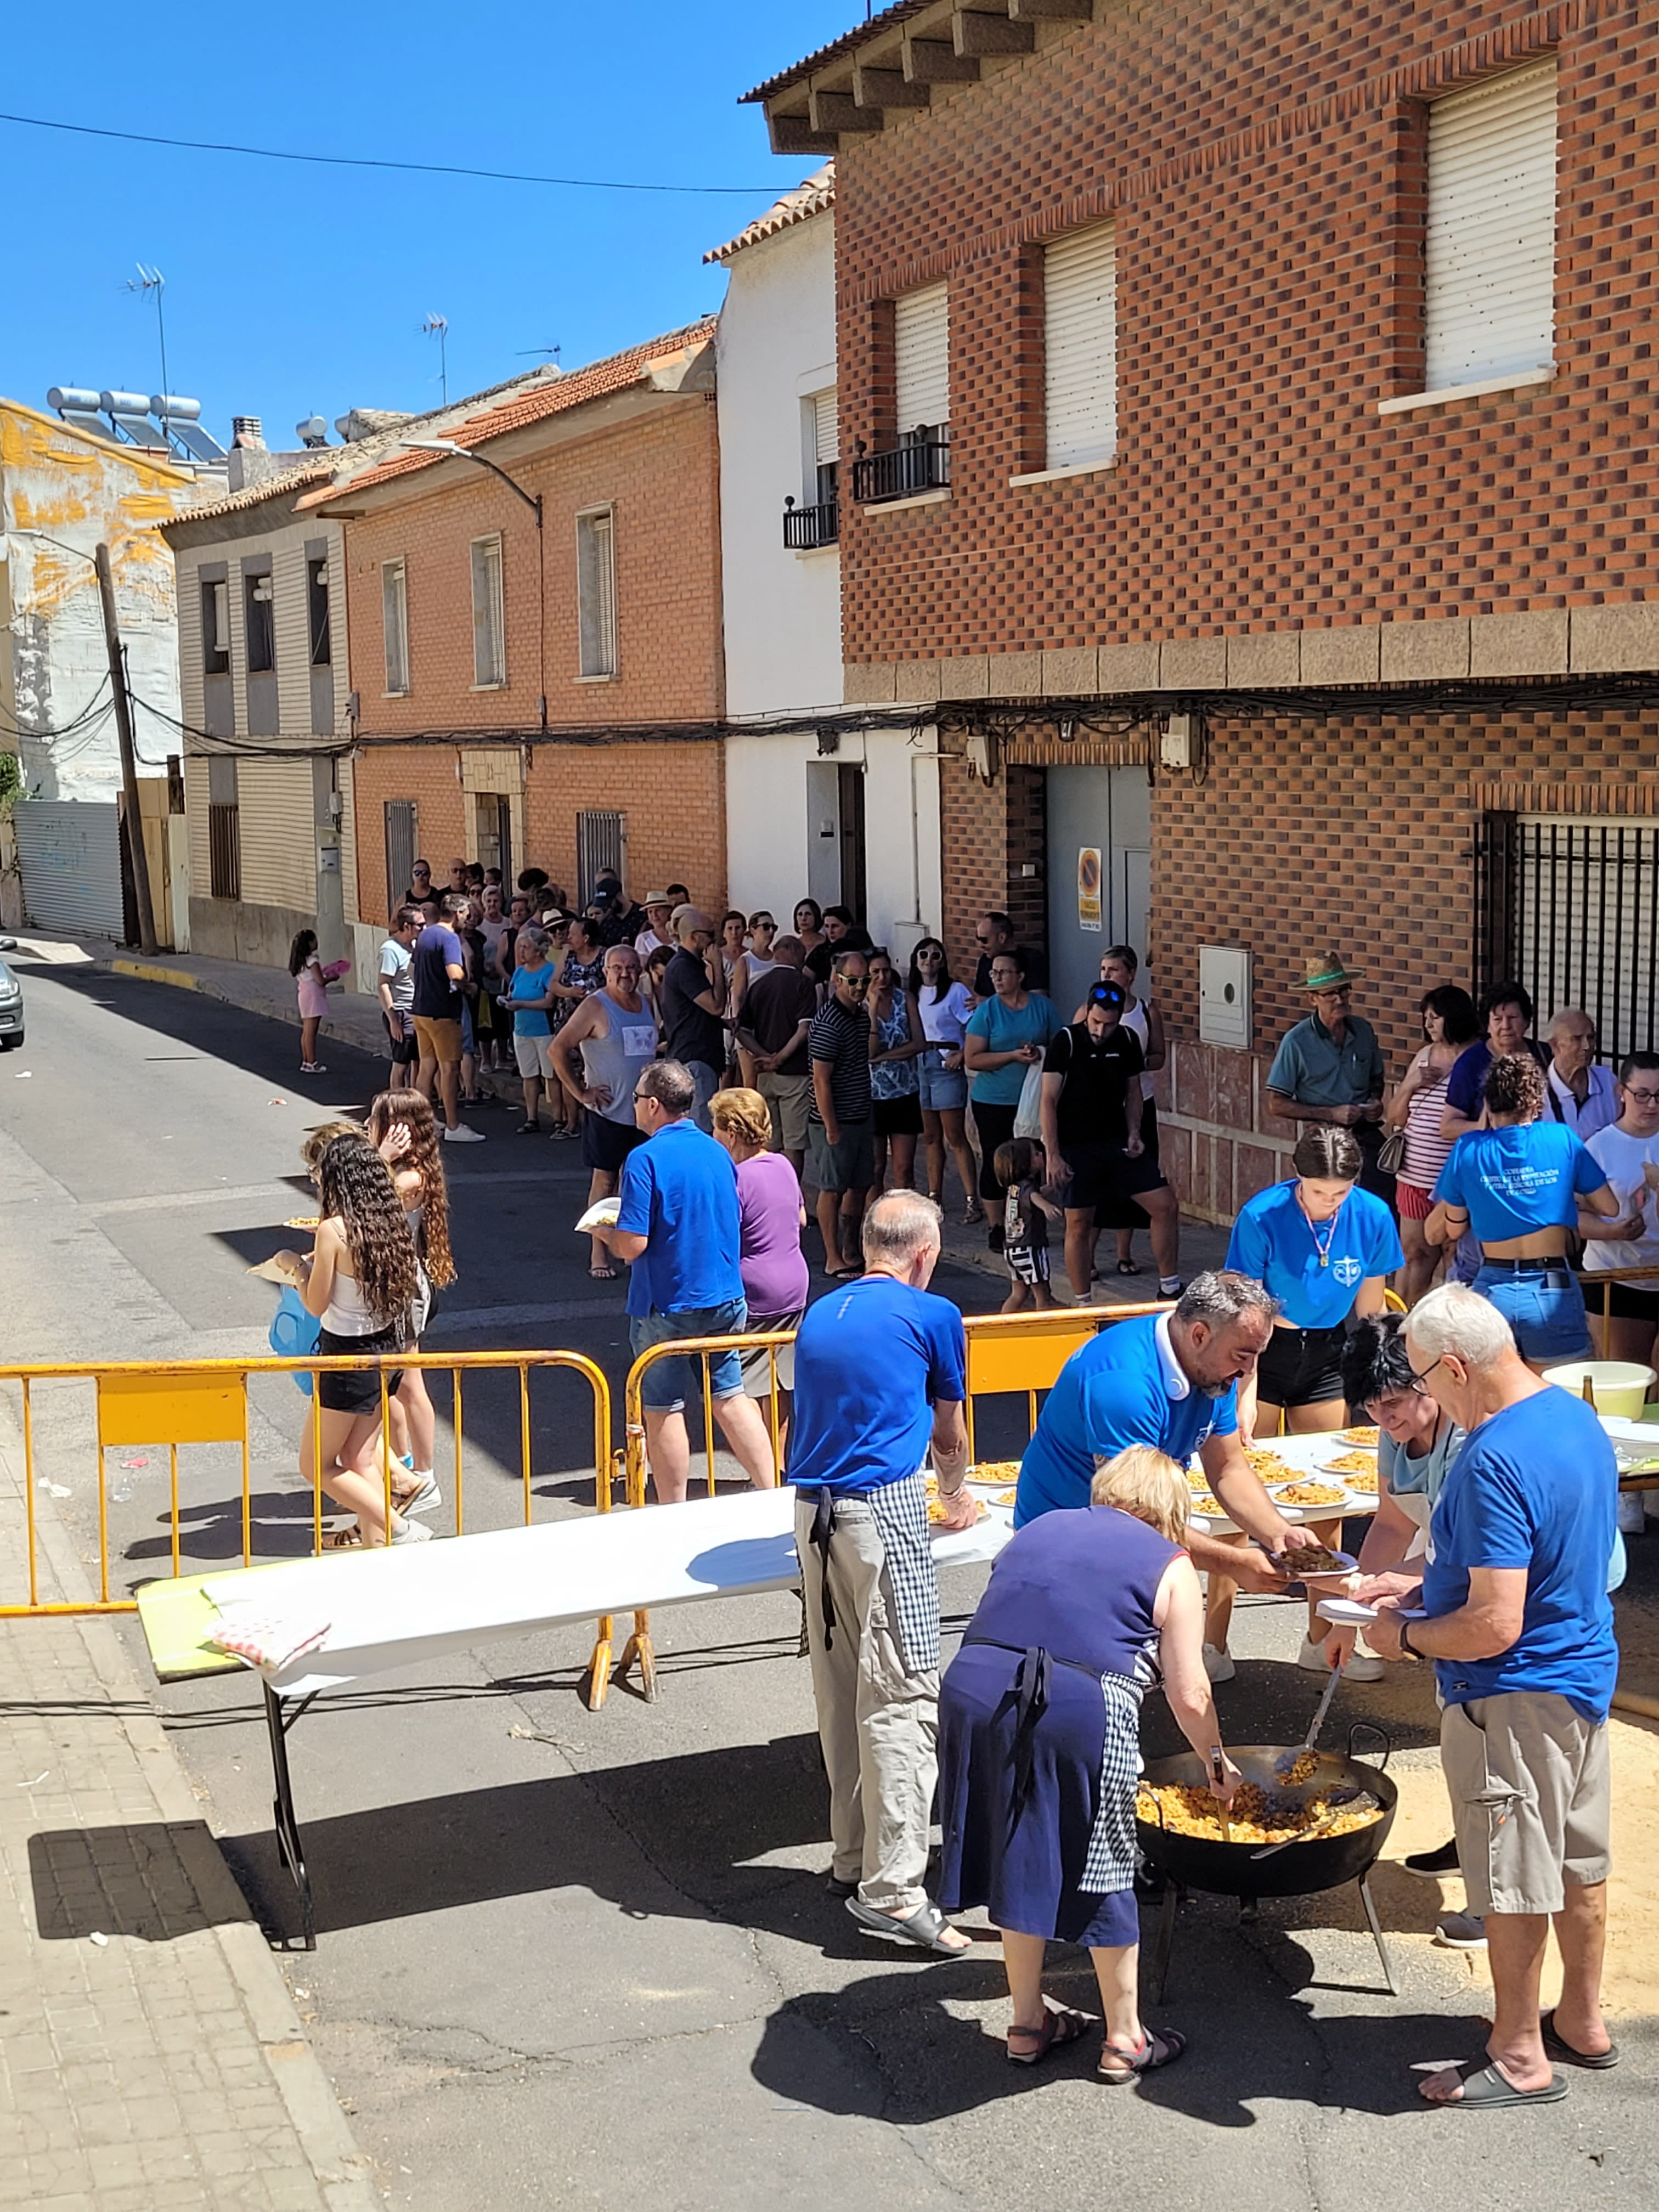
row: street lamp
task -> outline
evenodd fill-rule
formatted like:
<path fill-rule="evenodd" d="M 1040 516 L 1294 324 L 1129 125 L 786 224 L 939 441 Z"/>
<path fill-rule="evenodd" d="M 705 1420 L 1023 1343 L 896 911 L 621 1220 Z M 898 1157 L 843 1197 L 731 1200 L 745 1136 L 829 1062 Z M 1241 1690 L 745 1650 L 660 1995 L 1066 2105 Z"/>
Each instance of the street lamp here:
<path fill-rule="evenodd" d="M 97 574 L 111 678 L 127 821 L 129 860 L 131 868 L 141 951 L 153 956 L 158 949 L 138 788 L 131 707 L 119 636 L 109 545 L 100 540 L 93 555 L 35 529 L 18 528 L 10 534 L 40 538 L 60 550 L 92 562 Z"/>
<path fill-rule="evenodd" d="M 403 449 L 428 453 L 468 460 L 490 471 L 511 489 L 516 496 L 533 510 L 539 531 L 543 526 L 543 502 L 540 495 L 527 493 L 505 471 L 483 455 L 448 439 L 405 440 L 399 441 Z"/>

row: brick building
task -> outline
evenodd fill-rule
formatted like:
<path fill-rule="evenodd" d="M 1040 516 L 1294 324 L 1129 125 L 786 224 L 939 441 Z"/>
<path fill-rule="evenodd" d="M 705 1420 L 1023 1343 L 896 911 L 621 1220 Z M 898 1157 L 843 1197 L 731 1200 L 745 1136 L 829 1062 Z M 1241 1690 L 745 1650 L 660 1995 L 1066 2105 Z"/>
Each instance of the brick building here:
<path fill-rule="evenodd" d="M 717 435 L 714 399 L 713 324 L 707 321 L 510 395 L 455 422 L 449 438 L 478 460 L 434 448 L 404 450 L 301 498 L 299 509 L 341 522 L 356 726 L 358 908 L 364 921 L 384 919 L 418 852 L 441 880 L 455 854 L 502 866 L 510 878 L 532 862 L 580 897 L 603 865 L 620 865 L 631 888 L 684 879 L 706 905 L 723 902 L 726 872 Z"/>
<path fill-rule="evenodd" d="M 1519 969 L 1541 1001 L 1589 1001 L 1607 1051 L 1653 1041 L 1659 796 L 1659 585 L 1651 532 L 1655 400 L 1645 313 L 1654 266 L 1656 19 L 1638 0 L 1347 9 L 1127 8 L 1104 0 L 904 0 L 757 89 L 778 151 L 835 154 L 845 696 L 938 716 L 946 932 L 960 958 L 977 908 L 1006 904 L 1028 939 L 1044 928 L 1062 995 L 1116 933 L 1142 945 L 1174 1038 L 1166 1153 L 1193 1210 L 1223 1217 L 1276 1171 L 1294 1132 L 1267 1115 L 1261 1082 L 1276 1038 L 1304 1008 L 1294 988 L 1304 953 L 1334 945 L 1368 973 L 1358 999 L 1400 1072 L 1425 988 Z M 1202 1008 L 1200 966 L 1232 982 L 1232 1000 Z M 1103 878 L 1098 912 L 1079 890 L 1091 855 Z"/>

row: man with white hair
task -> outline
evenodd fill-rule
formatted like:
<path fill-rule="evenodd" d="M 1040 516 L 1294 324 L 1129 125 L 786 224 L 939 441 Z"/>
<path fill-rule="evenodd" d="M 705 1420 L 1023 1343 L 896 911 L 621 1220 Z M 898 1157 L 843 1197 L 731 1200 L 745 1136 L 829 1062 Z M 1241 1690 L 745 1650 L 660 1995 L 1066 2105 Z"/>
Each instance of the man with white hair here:
<path fill-rule="evenodd" d="M 1468 1435 L 1435 1503 L 1419 1614 L 1402 1613 L 1412 1594 L 1387 1593 L 1367 1638 L 1384 1657 L 1432 1660 L 1443 1711 L 1442 1756 L 1471 1913 L 1484 1913 L 1494 1996 L 1492 2032 L 1481 2052 L 1427 2079 L 1421 2093 L 1434 2104 L 1510 2107 L 1565 2097 L 1568 2083 L 1551 2061 L 1602 2070 L 1618 2060 L 1599 2006 L 1611 1848 L 1607 1720 L 1619 1662 L 1607 1577 L 1616 1533 L 1617 1464 L 1591 1406 L 1543 1382 L 1522 1362 L 1504 1317 L 1486 1298 L 1450 1284 L 1424 1298 L 1407 1319 L 1407 1345 L 1413 1374 Z M 1562 1994 L 1553 2012 L 1539 2014 L 1540 1972 L 1552 1921 L 1562 1962 Z"/>
<path fill-rule="evenodd" d="M 976 1511 L 966 1491 L 965 1334 L 958 1309 L 926 1290 L 940 1253 L 940 1208 L 905 1189 L 880 1198 L 861 1225 L 866 1272 L 808 1309 L 797 1336 L 788 1477 L 797 1491 L 796 1523 L 819 1734 L 829 1779 L 834 1856 L 829 1886 L 869 1934 L 946 1956 L 969 1948 L 925 1891 L 931 1810 L 937 1771 L 939 1608 L 921 1466 L 931 1446 L 944 1526 L 969 1528 Z"/>
<path fill-rule="evenodd" d="M 1551 1054 L 1551 1065 L 1546 1078 L 1553 1112 L 1584 1141 L 1617 1121 L 1620 1109 L 1613 1072 L 1595 1060 L 1598 1041 L 1596 1027 L 1588 1013 L 1576 1007 L 1564 1007 L 1554 1012 L 1541 1036 Z"/>

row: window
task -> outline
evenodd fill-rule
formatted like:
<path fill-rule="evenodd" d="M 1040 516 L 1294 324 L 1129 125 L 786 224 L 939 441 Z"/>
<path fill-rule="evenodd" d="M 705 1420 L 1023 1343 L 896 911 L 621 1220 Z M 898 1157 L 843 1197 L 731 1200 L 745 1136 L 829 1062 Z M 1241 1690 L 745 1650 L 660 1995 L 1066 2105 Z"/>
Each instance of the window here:
<path fill-rule="evenodd" d="M 414 800 L 386 800 L 383 807 L 388 916 L 394 916 L 411 884 L 413 865 L 416 854 L 416 805 Z"/>
<path fill-rule="evenodd" d="M 210 894 L 214 899 L 240 899 L 240 824 L 237 761 L 233 757 L 210 757 L 208 763 L 210 876 Z"/>
<path fill-rule="evenodd" d="M 941 283 L 900 297 L 895 304 L 896 425 L 902 441 L 921 429 L 935 433 L 949 422 L 948 327 L 947 287 Z"/>
<path fill-rule="evenodd" d="M 331 665 L 331 640 L 328 562 L 326 556 L 314 556 L 307 560 L 307 584 L 310 665 L 313 667 L 326 667 Z"/>
<path fill-rule="evenodd" d="M 586 678 L 615 676 L 617 665 L 613 514 L 608 508 L 578 516 L 578 595 L 580 635 L 580 674 Z"/>
<path fill-rule="evenodd" d="M 245 574 L 244 581 L 247 670 L 250 674 L 271 672 L 275 668 L 274 598 L 272 576 L 268 569 L 259 574 Z"/>
<path fill-rule="evenodd" d="M 1428 126 L 1428 211 L 1425 237 L 1425 388 L 1431 391 L 1547 368 L 1552 361 L 1556 191 L 1556 65 L 1553 60 L 1491 79 L 1431 105 Z"/>
<path fill-rule="evenodd" d="M 620 810 L 579 810 L 576 818 L 579 894 L 584 907 L 592 901 L 599 875 L 613 872 L 625 880 L 626 817 Z"/>
<path fill-rule="evenodd" d="M 837 394 L 834 388 L 816 394 L 805 404 L 810 412 L 811 451 L 814 466 L 812 480 L 808 487 L 811 503 L 823 505 L 833 503 L 836 498 L 839 450 Z"/>
<path fill-rule="evenodd" d="M 230 646 L 228 581 L 204 582 L 201 587 L 202 618 L 204 672 L 210 675 L 228 673 L 230 664 Z"/>
<path fill-rule="evenodd" d="M 386 693 L 391 696 L 405 695 L 410 690 L 405 563 L 399 558 L 382 563 L 383 622 Z"/>
<path fill-rule="evenodd" d="M 793 497 L 785 501 L 784 544 L 793 550 L 809 550 L 835 544 L 838 539 L 839 486 L 837 395 L 834 387 L 805 398 L 801 403 L 804 456 L 804 497 L 799 508 Z"/>
<path fill-rule="evenodd" d="M 1046 248 L 1044 258 L 1046 466 L 1050 470 L 1103 465 L 1113 458 L 1116 442 L 1115 275 L 1114 226 L 1106 222 L 1060 239 Z"/>
<path fill-rule="evenodd" d="M 500 535 L 473 541 L 471 550 L 475 688 L 500 687 L 507 682 L 504 632 L 502 544 Z"/>

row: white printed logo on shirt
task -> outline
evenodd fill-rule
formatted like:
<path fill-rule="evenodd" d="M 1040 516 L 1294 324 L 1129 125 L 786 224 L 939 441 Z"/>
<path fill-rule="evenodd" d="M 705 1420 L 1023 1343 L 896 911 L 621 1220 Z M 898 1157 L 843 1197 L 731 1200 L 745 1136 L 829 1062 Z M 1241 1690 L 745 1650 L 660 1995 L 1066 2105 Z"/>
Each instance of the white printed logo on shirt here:
<path fill-rule="evenodd" d="M 1335 1263 L 1334 1272 L 1336 1280 L 1345 1287 L 1357 1286 L 1363 1279 L 1363 1268 L 1359 1261 L 1351 1256 L 1345 1256 Z"/>
<path fill-rule="evenodd" d="M 654 1056 L 657 1046 L 657 1033 L 654 1024 L 642 1025 L 620 1025 L 620 1033 L 624 1057 L 629 1058 L 651 1058 Z"/>

